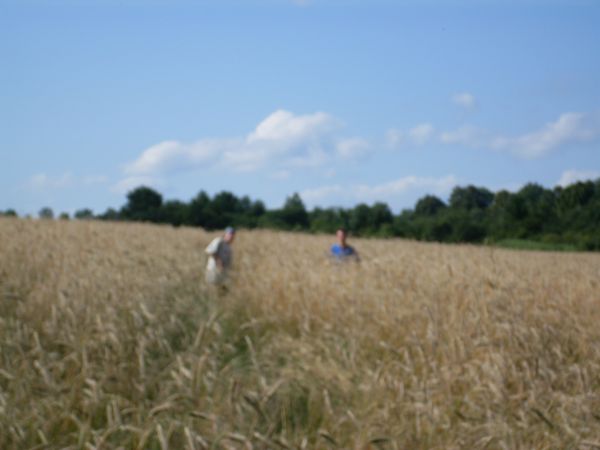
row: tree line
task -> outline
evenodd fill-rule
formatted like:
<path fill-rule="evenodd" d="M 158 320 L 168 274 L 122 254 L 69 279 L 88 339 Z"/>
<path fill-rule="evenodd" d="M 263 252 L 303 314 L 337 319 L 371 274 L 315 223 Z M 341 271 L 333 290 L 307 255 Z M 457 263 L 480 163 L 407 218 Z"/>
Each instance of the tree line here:
<path fill-rule="evenodd" d="M 534 183 L 527 184 L 517 192 L 499 191 L 495 193 L 483 187 L 467 186 L 454 188 L 447 202 L 434 195 L 427 195 L 418 200 L 414 207 L 395 215 L 385 203 L 379 202 L 369 205 L 362 203 L 350 208 L 331 207 L 308 210 L 297 192 L 289 197 L 280 209 L 267 209 L 262 201 L 224 191 L 211 196 L 202 190 L 188 202 L 176 200 L 164 200 L 160 193 L 149 187 L 141 186 L 127 193 L 127 203 L 117 210 L 110 208 L 103 213 L 95 215 L 89 208 L 75 211 L 74 218 L 148 222 L 201 227 L 212 231 L 230 225 L 242 228 L 264 228 L 322 233 L 331 233 L 343 226 L 356 236 L 399 237 L 430 241 L 458 243 L 492 243 L 510 239 L 527 240 L 550 244 L 567 244 L 582 250 L 600 250 L 600 179 L 593 181 L 578 182 L 565 187 L 546 188 Z M 54 218 L 53 210 L 46 207 L 39 211 L 40 218 Z M 6 210 L 2 215 L 16 216 L 15 210 Z M 68 219 L 69 215 L 63 212 L 58 218 Z"/>

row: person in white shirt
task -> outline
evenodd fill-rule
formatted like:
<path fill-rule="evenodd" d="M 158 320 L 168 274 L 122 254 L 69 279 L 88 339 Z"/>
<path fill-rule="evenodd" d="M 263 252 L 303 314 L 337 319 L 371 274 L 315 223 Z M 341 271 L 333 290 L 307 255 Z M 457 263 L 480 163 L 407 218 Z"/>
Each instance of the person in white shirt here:
<path fill-rule="evenodd" d="M 231 266 L 233 256 L 231 246 L 235 237 L 235 230 L 231 227 L 227 227 L 223 235 L 214 239 L 207 247 L 205 251 L 208 256 L 208 260 L 206 268 L 206 281 L 210 284 L 222 284 L 226 282 L 228 272 Z"/>

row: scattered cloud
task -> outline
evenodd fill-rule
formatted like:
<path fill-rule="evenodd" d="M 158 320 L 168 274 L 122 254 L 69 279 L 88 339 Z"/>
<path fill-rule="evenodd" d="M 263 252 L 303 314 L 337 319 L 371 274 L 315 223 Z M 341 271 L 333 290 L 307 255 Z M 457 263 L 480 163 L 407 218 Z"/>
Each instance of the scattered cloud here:
<path fill-rule="evenodd" d="M 134 161 L 125 167 L 126 176 L 157 175 L 185 169 L 194 169 L 218 166 L 235 171 L 254 171 L 274 162 L 283 167 L 316 167 L 327 161 L 335 148 L 334 134 L 341 128 L 341 122 L 329 114 L 322 112 L 300 115 L 284 110 L 277 110 L 261 121 L 253 131 L 243 138 L 202 139 L 192 143 L 184 143 L 172 140 L 161 142 L 148 148 Z"/>
<path fill-rule="evenodd" d="M 192 165 L 196 167 L 205 165 L 210 162 L 214 161 L 220 152 L 227 151 L 228 147 L 235 145 L 237 143 L 226 140 L 214 140 L 204 139 L 191 144 L 185 144 L 178 141 L 164 141 L 150 147 L 143 152 L 139 158 L 125 167 L 125 172 L 132 175 L 149 174 L 171 171 Z"/>
<path fill-rule="evenodd" d="M 320 112 L 299 116 L 285 110 L 277 110 L 266 118 L 256 127 L 255 131 L 250 134 L 246 140 L 250 143 L 257 142 L 261 143 L 268 142 L 276 142 L 286 144 L 286 146 L 292 146 L 295 144 L 300 144 L 312 138 L 317 138 L 335 128 L 339 125 L 339 121 L 326 113 Z"/>
<path fill-rule="evenodd" d="M 457 105 L 469 111 L 476 109 L 477 105 L 476 99 L 471 93 L 465 92 L 460 92 L 462 93 L 457 93 L 452 96 L 452 101 Z"/>
<path fill-rule="evenodd" d="M 309 206 L 322 205 L 351 205 L 357 202 L 372 202 L 381 201 L 389 203 L 393 207 L 399 206 L 404 196 L 408 194 L 431 193 L 443 196 L 448 194 L 454 186 L 458 185 L 458 180 L 453 174 L 441 177 L 422 177 L 411 175 L 384 183 L 370 185 L 366 184 L 356 184 L 348 186 L 343 186 L 339 184 L 329 185 L 304 190 L 300 194 L 302 198 Z"/>
<path fill-rule="evenodd" d="M 303 190 L 300 195 L 305 202 L 310 205 L 314 205 L 326 200 L 335 200 L 334 197 L 345 197 L 348 195 L 348 191 L 341 186 L 342 185 L 333 185 L 323 186 L 315 188 Z"/>
<path fill-rule="evenodd" d="M 570 112 L 560 115 L 556 121 L 548 123 L 538 130 L 516 136 L 494 135 L 482 129 L 467 125 L 452 131 L 442 132 L 439 136 L 440 142 L 444 144 L 452 144 L 478 148 L 486 148 L 509 152 L 521 158 L 528 159 L 539 158 L 560 147 L 568 144 L 589 141 L 597 137 L 600 133 L 600 124 L 595 124 L 587 114 Z"/>
<path fill-rule="evenodd" d="M 531 159 L 540 157 L 560 146 L 565 144 L 590 140 L 598 134 L 598 129 L 594 130 L 587 125 L 585 115 L 581 113 L 571 113 L 563 113 L 555 122 L 547 123 L 542 129 L 516 137 L 509 137 L 499 136 L 492 139 L 490 145 L 493 149 L 504 150 L 508 150 L 521 157 Z"/>
<path fill-rule="evenodd" d="M 433 126 L 429 123 L 425 123 L 417 126 L 410 130 L 408 134 L 413 143 L 417 145 L 422 145 L 428 142 L 433 136 L 435 131 Z"/>
<path fill-rule="evenodd" d="M 141 184 L 160 187 L 168 174 L 178 171 L 217 168 L 236 172 L 266 169 L 266 176 L 278 180 L 287 180 L 297 169 L 317 169 L 326 178 L 333 178 L 337 172 L 331 168 L 346 161 L 364 158 L 373 152 L 373 143 L 360 137 L 343 137 L 343 123 L 332 115 L 322 112 L 299 114 L 280 109 L 267 116 L 245 136 L 207 139 L 186 143 L 175 140 L 165 140 L 146 149 L 133 161 L 124 167 L 124 178 L 112 187 L 113 191 L 121 193 Z M 465 125 L 454 130 L 439 131 L 428 121 L 406 129 L 388 129 L 384 141 L 392 148 L 407 146 L 417 147 L 430 144 L 449 145 L 503 151 L 521 158 L 540 158 L 555 149 L 569 144 L 588 141 L 600 135 L 600 123 L 587 113 L 567 112 L 536 130 L 519 135 L 498 134 L 470 125 Z M 440 196 L 448 193 L 457 183 L 455 176 L 449 175 L 442 178 L 410 176 L 379 184 L 330 185 L 305 190 L 302 194 L 307 204 L 315 204 L 321 201 L 338 201 L 351 204 L 357 201 L 386 201 L 394 205 L 394 200 L 401 195 L 430 192 Z M 593 177 L 597 172 L 566 171 L 560 179 L 561 185 L 579 177 Z M 467 109 L 477 104 L 475 98 L 469 93 L 459 93 L 452 99 Z M 39 174 L 30 184 L 38 186 L 48 184 L 61 185 L 69 182 L 68 177 L 51 180 Z"/>
<path fill-rule="evenodd" d="M 267 147 L 245 145 L 243 141 L 239 141 L 239 143 L 229 148 L 223 148 L 219 155 L 218 159 L 214 163 L 235 171 L 242 172 L 248 172 L 256 170 L 265 165 L 274 155 Z M 206 166 L 204 165 L 187 164 L 186 168 L 193 169 Z"/>
<path fill-rule="evenodd" d="M 307 152 L 299 155 L 293 156 L 283 163 L 286 167 L 299 169 L 314 168 L 320 167 L 327 163 L 330 159 L 329 154 L 320 148 L 316 147 L 317 148 L 309 148 Z"/>
<path fill-rule="evenodd" d="M 371 147 L 370 143 L 366 140 L 361 138 L 350 138 L 338 141 L 336 145 L 336 149 L 337 155 L 344 159 L 356 159 L 361 158 L 367 155 L 371 152 Z"/>
<path fill-rule="evenodd" d="M 395 148 L 399 147 L 403 143 L 405 139 L 405 134 L 401 130 L 395 129 L 390 129 L 386 132 L 385 139 L 386 143 L 388 147 Z"/>
<path fill-rule="evenodd" d="M 407 176 L 390 182 L 374 185 L 359 185 L 355 187 L 356 196 L 359 200 L 370 201 L 376 201 L 376 200 L 404 194 L 409 191 L 418 189 L 421 190 L 427 190 L 440 195 L 447 193 L 457 184 L 457 179 L 452 174 L 441 178 L 429 177 Z"/>
<path fill-rule="evenodd" d="M 396 148 L 406 145 L 420 146 L 425 144 L 432 140 L 435 136 L 435 129 L 431 123 L 422 123 L 406 131 L 395 129 L 389 129 L 386 133 L 385 141 L 386 140 L 387 147 Z"/>
<path fill-rule="evenodd" d="M 452 131 L 442 132 L 439 137 L 440 141 L 444 144 L 457 144 L 469 147 L 477 147 L 484 146 L 486 137 L 485 132 L 473 126 L 466 125 Z"/>
<path fill-rule="evenodd" d="M 600 178 L 600 170 L 582 170 L 584 171 L 570 169 L 563 172 L 558 182 L 559 186 L 565 187 L 571 184 L 573 184 L 579 181 L 595 180 Z"/>
<path fill-rule="evenodd" d="M 35 174 L 28 179 L 26 183 L 27 188 L 34 191 L 42 191 L 50 189 L 60 189 L 69 187 L 73 185 L 75 181 L 74 177 L 69 171 L 59 176 L 51 176 L 44 173 Z"/>

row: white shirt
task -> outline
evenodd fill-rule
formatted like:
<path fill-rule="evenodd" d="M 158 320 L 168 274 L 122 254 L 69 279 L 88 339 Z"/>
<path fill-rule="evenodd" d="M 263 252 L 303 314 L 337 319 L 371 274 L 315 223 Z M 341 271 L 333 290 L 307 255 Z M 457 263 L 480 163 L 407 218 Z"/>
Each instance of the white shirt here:
<path fill-rule="evenodd" d="M 232 262 L 232 252 L 231 247 L 228 243 L 224 241 L 223 237 L 217 237 L 208 245 L 205 251 L 209 256 L 206 269 L 206 280 L 210 283 L 216 283 L 224 281 L 227 271 L 230 267 Z M 217 264 L 217 259 L 221 261 L 222 265 L 222 270 Z"/>

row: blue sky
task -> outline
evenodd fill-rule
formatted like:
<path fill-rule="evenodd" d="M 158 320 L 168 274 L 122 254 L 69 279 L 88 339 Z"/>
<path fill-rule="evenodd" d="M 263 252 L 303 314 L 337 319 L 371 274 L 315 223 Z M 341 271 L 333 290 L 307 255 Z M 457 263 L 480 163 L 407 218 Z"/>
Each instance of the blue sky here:
<path fill-rule="evenodd" d="M 128 190 L 143 183 L 154 187 L 166 197 L 188 200 L 202 189 L 212 194 L 224 189 L 264 200 L 270 208 L 280 206 L 289 194 L 299 192 L 309 207 L 386 201 L 395 211 L 412 206 L 419 197 L 429 192 L 446 199 L 453 186 L 471 184 L 512 191 L 531 181 L 550 187 L 600 175 L 600 2 L 591 1 L 329 1 L 325 0 L 219 1 L 82 1 L 0 0 L 0 208 L 35 214 L 44 205 L 58 212 L 90 207 L 96 212 L 123 205 Z"/>

